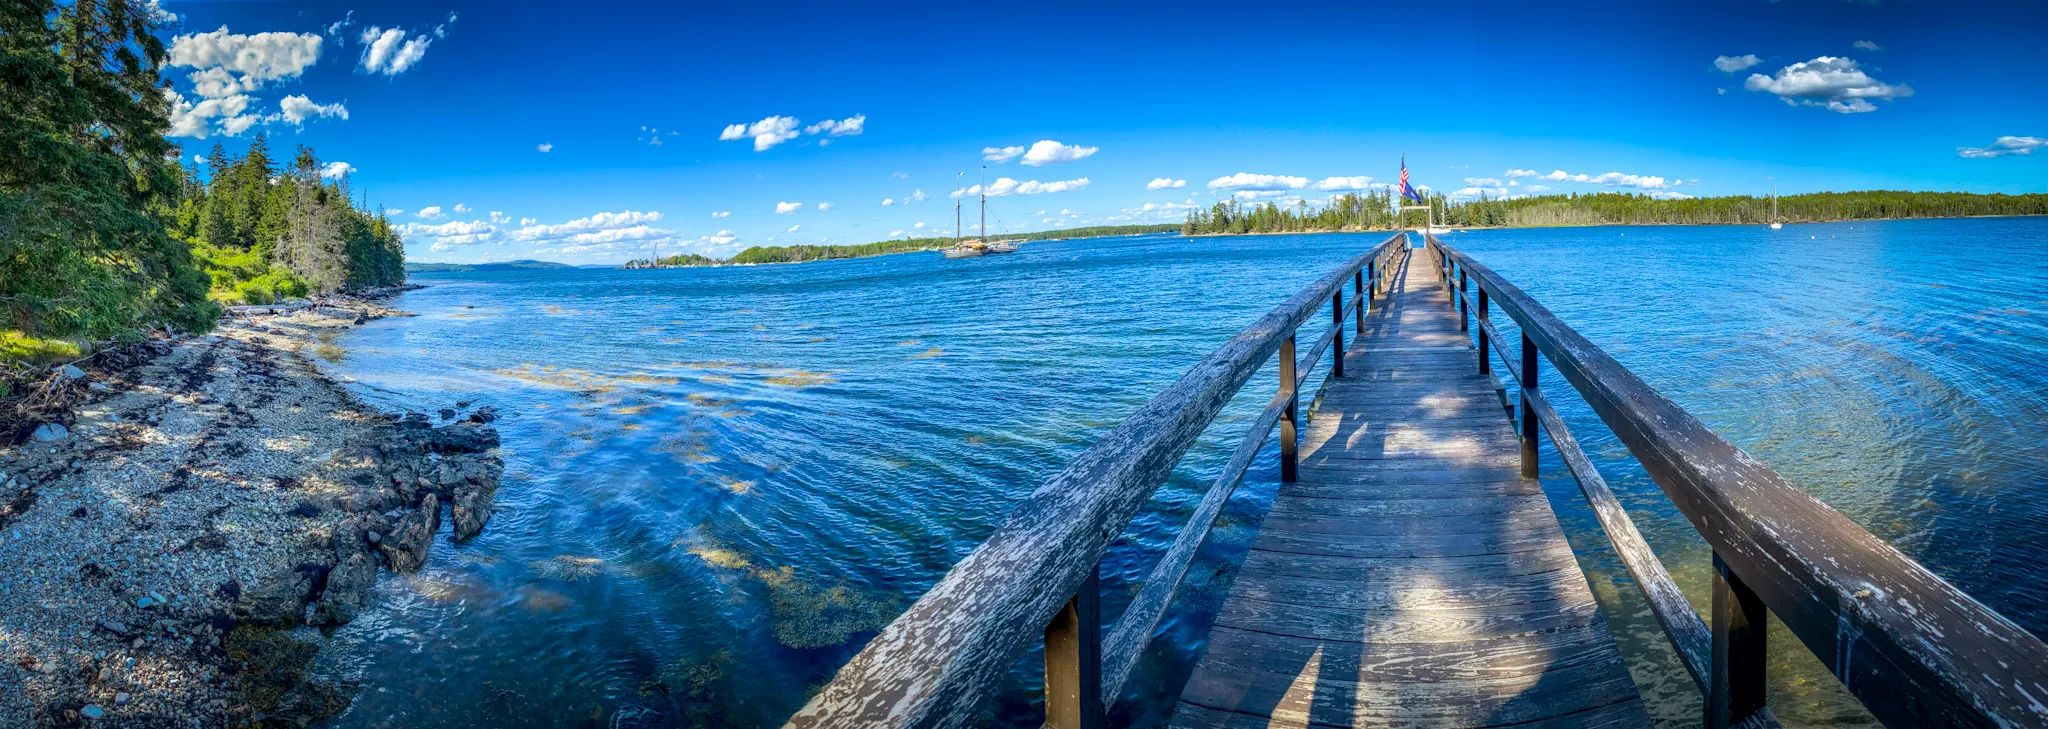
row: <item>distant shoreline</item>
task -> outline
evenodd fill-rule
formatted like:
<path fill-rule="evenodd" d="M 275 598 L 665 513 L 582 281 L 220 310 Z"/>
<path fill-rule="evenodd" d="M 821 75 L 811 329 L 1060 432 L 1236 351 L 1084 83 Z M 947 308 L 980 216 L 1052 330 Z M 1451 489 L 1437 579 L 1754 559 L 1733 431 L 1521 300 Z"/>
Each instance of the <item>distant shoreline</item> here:
<path fill-rule="evenodd" d="M 1600 222 L 1596 223 L 1567 223 L 1536 225 L 1501 226 L 1459 225 L 1442 227 L 1459 231 L 1480 230 L 1524 230 L 1629 226 L 1654 227 L 1751 227 L 1767 224 L 1757 223 L 1685 223 L 1663 222 Z M 1994 214 L 1990 215 L 1962 215 L 1844 218 L 1817 220 L 1783 220 L 1784 225 L 1824 224 L 1850 222 L 1875 222 L 1921 220 L 1995 219 L 2002 218 L 2044 218 L 2047 214 Z M 1180 234 L 1186 238 L 1320 234 L 1351 234 L 1413 232 L 1414 226 L 1395 229 L 1359 230 L 1334 229 L 1230 233 L 1212 233 Z"/>

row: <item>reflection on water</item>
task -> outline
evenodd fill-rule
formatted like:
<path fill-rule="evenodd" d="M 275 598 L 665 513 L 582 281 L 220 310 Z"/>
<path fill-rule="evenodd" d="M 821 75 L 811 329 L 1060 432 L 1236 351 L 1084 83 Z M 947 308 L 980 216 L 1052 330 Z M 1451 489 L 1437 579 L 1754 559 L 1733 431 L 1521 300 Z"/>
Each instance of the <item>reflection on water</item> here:
<path fill-rule="evenodd" d="M 1190 239 L 1147 237 L 1031 244 L 1013 256 L 952 261 L 916 254 L 806 265 L 697 270 L 435 274 L 397 304 L 422 316 L 381 321 L 347 335 L 340 367 L 374 401 L 431 410 L 462 399 L 499 407 L 508 468 L 499 511 L 482 536 L 457 548 L 440 542 L 425 572 L 382 583 L 377 603 L 320 660 L 366 688 L 336 726 L 592 726 L 622 712 L 697 725 L 773 726 L 992 529 L 1020 497 L 1245 324 L 1376 239 L 1373 235 Z M 2040 356 L 2048 351 L 2048 221 L 2011 219 L 1747 228 L 1597 228 L 1465 233 L 1461 243 L 1740 446 L 2032 630 L 2048 625 L 2048 586 L 2033 564 L 2048 554 L 2039 434 L 2048 430 Z M 1269 447 L 1224 515 L 1127 694 L 1162 700 L 1121 702 L 1118 720 L 1155 724 L 1184 679 L 1278 475 Z M 1546 484 L 1659 718 L 1681 726 L 1697 717 L 1697 697 L 1560 464 L 1545 462 Z M 1267 371 L 1230 407 L 1104 561 L 1105 617 L 1117 615 L 1187 515 L 1275 378 Z M 1705 605 L 1708 556 L 1690 528 L 1580 403 L 1560 396 L 1560 408 L 1684 587 Z M 1789 724 L 1864 721 L 1790 635 L 1778 634 L 1774 700 Z M 1027 656 L 1006 692 L 983 716 L 989 724 L 1035 724 L 1033 659 Z"/>

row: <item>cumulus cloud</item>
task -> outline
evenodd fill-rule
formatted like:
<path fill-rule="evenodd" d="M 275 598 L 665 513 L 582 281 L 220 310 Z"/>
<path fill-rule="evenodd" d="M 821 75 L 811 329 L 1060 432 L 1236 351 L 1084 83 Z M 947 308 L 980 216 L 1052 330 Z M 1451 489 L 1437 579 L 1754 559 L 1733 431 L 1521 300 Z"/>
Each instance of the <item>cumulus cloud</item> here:
<path fill-rule="evenodd" d="M 912 194 L 906 199 L 906 204 L 914 202 L 919 202 L 927 200 L 927 195 L 920 189 L 914 189 Z"/>
<path fill-rule="evenodd" d="M 364 48 L 358 65 L 365 72 L 394 76 L 407 71 L 421 60 L 434 40 L 446 36 L 446 22 L 433 30 L 431 39 L 428 33 L 413 34 L 398 28 L 385 29 L 375 26 L 367 27 L 359 37 L 359 42 Z M 452 12 L 447 21 L 452 24 L 456 17 Z"/>
<path fill-rule="evenodd" d="M 1309 185 L 1309 180 L 1305 177 L 1238 172 L 1232 175 L 1214 178 L 1208 184 L 1209 190 L 1227 190 L 1272 191 L 1300 189 Z"/>
<path fill-rule="evenodd" d="M 168 66 L 200 69 L 217 68 L 236 74 L 243 89 L 252 89 L 272 80 L 298 76 L 319 59 L 323 39 L 320 35 L 285 32 L 269 32 L 253 34 L 234 34 L 224 25 L 214 32 L 174 36 L 166 60 Z"/>
<path fill-rule="evenodd" d="M 1989 145 L 1977 148 L 1961 147 L 1957 150 L 1960 157 L 1973 159 L 1992 158 L 2010 155 L 2029 155 L 2036 149 L 2048 146 L 2048 138 L 2029 136 L 2014 136 L 2008 135 L 1999 137 Z"/>
<path fill-rule="evenodd" d="M 1913 94 L 1909 86 L 1883 83 L 1871 77 L 1860 68 L 1855 60 L 1843 57 L 1822 56 L 1812 60 L 1793 64 L 1782 69 L 1773 76 L 1752 73 L 1745 82 L 1745 89 L 1775 94 L 1789 105 L 1822 107 L 1840 113 L 1865 113 L 1877 110 L 1872 100 L 1893 101 Z"/>
<path fill-rule="evenodd" d="M 469 212 L 470 208 L 464 204 L 458 203 L 451 209 L 455 213 L 460 214 Z"/>
<path fill-rule="evenodd" d="M 983 160 L 997 162 L 1006 162 L 1023 154 L 1027 149 L 1022 146 L 1007 146 L 1003 147 L 984 147 L 982 151 Z"/>
<path fill-rule="evenodd" d="M 858 115 L 840 120 L 827 120 L 813 124 L 805 128 L 805 133 L 814 135 L 823 134 L 833 137 L 853 136 L 861 134 L 864 130 L 866 115 Z"/>
<path fill-rule="evenodd" d="M 510 222 L 512 218 L 501 211 L 490 211 L 488 215 L 489 220 L 494 224 L 504 225 Z"/>
<path fill-rule="evenodd" d="M 781 201 L 776 204 L 775 209 L 775 214 L 790 214 L 800 210 L 803 204 L 801 202 Z"/>
<path fill-rule="evenodd" d="M 1034 143 L 1022 156 L 1021 164 L 1028 166 L 1040 166 L 1053 163 L 1076 161 L 1093 155 L 1099 151 L 1099 147 L 1094 147 L 1064 144 L 1056 140 L 1041 140 Z"/>
<path fill-rule="evenodd" d="M 551 152 L 554 147 L 552 143 L 544 142 L 536 145 L 536 150 L 540 153 L 545 154 Z"/>
<path fill-rule="evenodd" d="M 347 162 L 339 161 L 329 163 L 322 168 L 319 173 L 320 177 L 329 179 L 343 177 L 356 171 L 355 167 Z"/>
<path fill-rule="evenodd" d="M 815 206 L 818 211 L 823 212 L 831 210 L 833 206 L 830 202 L 821 202 Z"/>
<path fill-rule="evenodd" d="M 291 95 L 283 98 L 280 102 L 279 118 L 295 126 L 301 126 L 308 118 L 337 118 L 345 120 L 349 118 L 349 113 L 343 103 L 317 104 L 304 95 Z"/>
<path fill-rule="evenodd" d="M 1874 52 L 1882 50 L 1881 46 L 1874 41 L 1866 40 L 1857 40 L 1852 45 L 1855 49 Z"/>
<path fill-rule="evenodd" d="M 1503 185 L 1500 179 L 1484 177 L 1469 177 L 1463 179 L 1468 186 L 1483 187 L 1499 187 Z"/>
<path fill-rule="evenodd" d="M 728 218 L 732 215 L 730 211 L 713 211 L 710 216 L 714 219 L 723 219 Z"/>
<path fill-rule="evenodd" d="M 1660 176 L 1631 174 L 1619 172 L 1608 172 L 1595 175 L 1583 173 L 1569 173 L 1560 169 L 1542 175 L 1516 174 L 1533 172 L 1529 170 L 1510 170 L 1507 176 L 1511 178 L 1534 176 L 1544 180 L 1588 184 L 1594 184 L 1617 187 L 1631 187 L 1648 190 L 1665 188 L 1678 182 Z M 1490 180 L 1490 178 L 1471 178 Z"/>
<path fill-rule="evenodd" d="M 1160 177 L 1162 178 L 1155 178 L 1146 184 L 1147 191 L 1174 188 L 1184 188 L 1188 182 L 1184 179 L 1179 179 Z"/>
<path fill-rule="evenodd" d="M 786 233 L 794 233 L 798 232 L 801 228 L 801 224 L 794 224 L 785 230 Z"/>
<path fill-rule="evenodd" d="M 1000 197 L 1014 195 L 1031 195 L 1064 192 L 1086 188 L 1090 183 L 1089 178 L 1044 182 L 1035 180 L 1019 181 L 1005 176 L 985 186 L 979 184 L 956 190 L 950 196 L 954 198 L 978 196 L 985 193 L 988 197 Z"/>
<path fill-rule="evenodd" d="M 420 209 L 416 214 L 417 217 L 430 220 L 440 218 L 443 214 L 443 209 L 439 206 L 431 206 Z"/>
<path fill-rule="evenodd" d="M 799 122 L 796 118 L 776 115 L 767 117 L 751 124 L 731 124 L 725 127 L 718 138 L 722 141 L 735 141 L 745 139 L 753 139 L 755 152 L 765 151 L 798 136 Z"/>
<path fill-rule="evenodd" d="M 169 128 L 166 136 L 204 139 L 217 130 L 229 136 L 235 136 L 253 125 L 260 117 L 247 113 L 251 102 L 250 96 L 238 94 L 217 98 L 204 98 L 195 102 L 172 89 L 164 88 L 163 93 L 169 106 Z"/>
<path fill-rule="evenodd" d="M 1331 176 L 1316 183 L 1315 187 L 1320 190 L 1329 191 L 1340 191 L 1363 190 L 1373 186 L 1373 178 L 1366 176 Z"/>
<path fill-rule="evenodd" d="M 1534 177 L 1540 175 L 1538 171 L 1531 169 L 1518 169 L 1510 169 L 1505 172 L 1504 176 L 1510 179 L 1525 177 Z"/>
<path fill-rule="evenodd" d="M 382 211 L 386 216 L 393 217 L 400 216 L 407 212 L 403 209 L 397 208 L 387 208 Z"/>
<path fill-rule="evenodd" d="M 1739 56 L 1717 56 L 1712 64 L 1719 70 L 1726 73 L 1735 73 L 1752 67 L 1761 63 L 1762 59 L 1753 53 Z"/>
<path fill-rule="evenodd" d="M 894 206 L 897 201 L 893 198 L 885 198 L 881 201 L 880 205 L 885 207 Z"/>
<path fill-rule="evenodd" d="M 531 226 L 538 222 L 538 218 L 525 217 L 519 218 L 519 224 L 522 226 Z"/>

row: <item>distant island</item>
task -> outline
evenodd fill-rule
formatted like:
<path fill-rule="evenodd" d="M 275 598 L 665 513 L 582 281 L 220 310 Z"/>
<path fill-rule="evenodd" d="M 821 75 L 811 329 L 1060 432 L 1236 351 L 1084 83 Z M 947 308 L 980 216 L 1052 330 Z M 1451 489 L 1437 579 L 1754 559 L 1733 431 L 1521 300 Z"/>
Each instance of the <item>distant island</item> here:
<path fill-rule="evenodd" d="M 863 244 L 837 245 L 754 246 L 741 251 L 730 259 L 722 260 L 695 254 L 684 254 L 662 257 L 656 260 L 637 259 L 624 264 L 627 269 L 790 263 L 866 257 L 896 253 L 941 249 L 953 245 L 953 237 L 924 237 L 872 242 Z M 1002 234 L 1003 240 L 1035 241 L 1179 232 L 1182 226 L 1175 224 L 1095 226 L 1017 234 Z"/>
<path fill-rule="evenodd" d="M 577 267 L 572 265 L 563 263 L 528 259 L 511 261 L 472 264 L 450 263 L 407 262 L 404 269 L 409 273 L 439 273 L 443 272 L 500 271 L 547 269 L 567 269 Z"/>
<path fill-rule="evenodd" d="M 2016 195 L 1949 192 L 1855 191 L 1790 195 L 1777 198 L 1775 212 L 1772 198 L 1747 195 L 1661 199 L 1647 194 L 1607 193 L 1494 198 L 1483 194 L 1472 200 L 1454 201 L 1439 192 L 1425 197 L 1436 224 L 1454 227 L 1537 227 L 1597 225 L 1754 225 L 1851 220 L 2026 215 L 2048 215 L 2048 194 L 2033 193 Z M 1420 210 L 1396 217 L 1391 191 L 1339 196 L 1324 205 L 1301 204 L 1285 208 L 1273 203 L 1247 205 L 1231 200 L 1192 212 L 1180 229 L 1185 235 L 1213 235 L 1393 229 L 1423 225 Z"/>

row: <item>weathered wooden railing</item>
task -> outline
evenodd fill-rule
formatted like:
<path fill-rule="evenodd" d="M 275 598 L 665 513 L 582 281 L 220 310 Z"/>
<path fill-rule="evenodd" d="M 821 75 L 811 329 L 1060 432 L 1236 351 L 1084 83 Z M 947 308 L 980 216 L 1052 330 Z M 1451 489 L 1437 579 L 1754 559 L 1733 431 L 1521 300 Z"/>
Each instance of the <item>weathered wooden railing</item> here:
<path fill-rule="evenodd" d="M 1766 611 L 1777 616 L 1878 719 L 1891 726 L 2048 726 L 2048 645 L 1790 483 L 1662 396 L 1511 283 L 1454 248 L 1427 235 L 1426 250 L 1468 330 L 1476 308 L 1478 366 L 1487 373 L 1497 352 L 1517 389 L 1524 474 L 1536 474 L 1536 431 L 1540 424 L 1592 505 L 1594 514 L 1706 699 L 1703 720 L 1707 727 L 1774 725 L 1764 697 Z M 1573 387 L 1635 457 L 1713 550 L 1712 628 L 1693 610 L 1545 396 L 1537 378 L 1539 353 Z M 1520 328 L 1519 362 L 1509 361 L 1488 309 L 1497 304 Z"/>
<path fill-rule="evenodd" d="M 1058 727 L 1101 727 L 1107 703 L 1113 702 L 1159 623 L 1193 557 L 1231 493 L 1275 426 L 1280 428 L 1282 479 L 1294 479 L 1301 389 L 1324 351 L 1334 351 L 1331 376 L 1341 376 L 1346 315 L 1363 331 L 1366 309 L 1409 255 L 1405 235 L 1397 234 L 1322 278 L 1228 341 L 1033 492 L 997 530 L 897 619 L 889 624 L 789 721 L 794 727 L 933 727 L 966 724 L 1033 641 L 1044 640 L 1046 725 Z M 1214 417 L 1277 352 L 1280 384 L 1191 516 L 1106 638 L 1101 633 L 1097 563 Z M 1332 329 L 1297 361 L 1296 331 L 1327 306 Z M 1345 284 L 1354 289 L 1347 305 Z"/>

